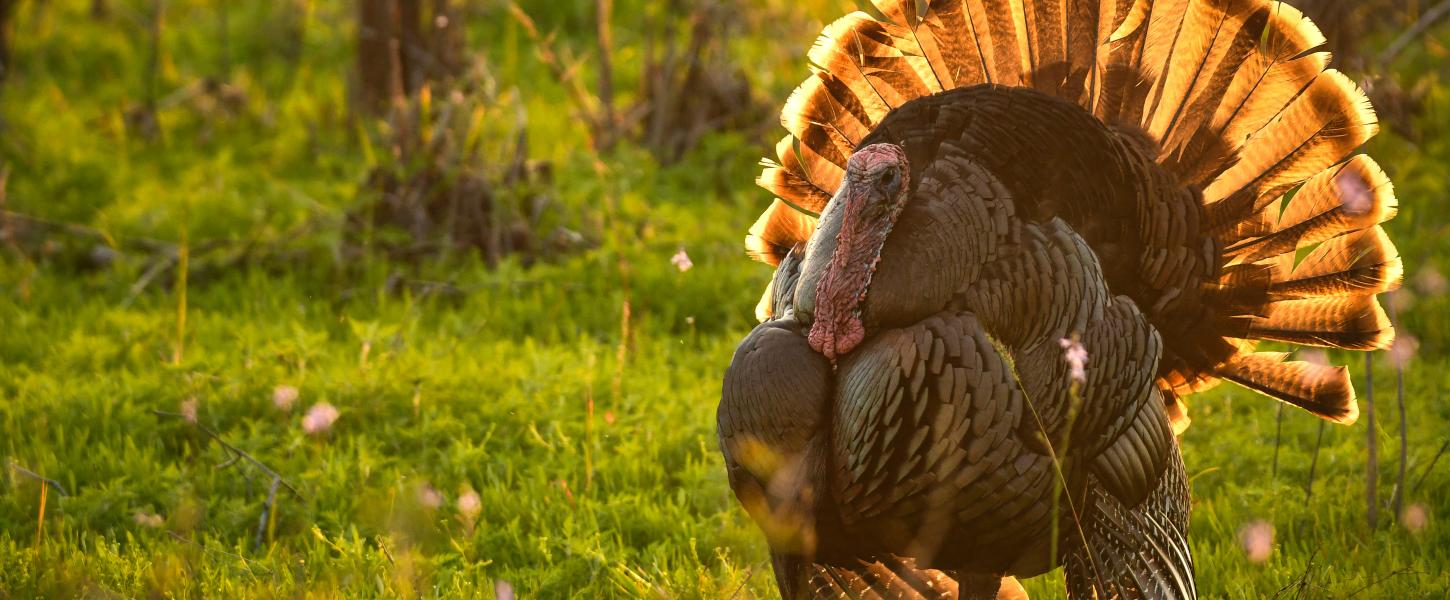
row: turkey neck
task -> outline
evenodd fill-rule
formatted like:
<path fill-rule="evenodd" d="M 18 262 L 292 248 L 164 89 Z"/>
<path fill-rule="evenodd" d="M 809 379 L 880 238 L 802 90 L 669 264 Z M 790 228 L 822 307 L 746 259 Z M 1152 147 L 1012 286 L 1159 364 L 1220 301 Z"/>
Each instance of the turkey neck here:
<path fill-rule="evenodd" d="M 865 216 L 869 192 L 857 189 L 858 184 L 850 183 L 848 187 L 839 235 L 827 269 L 816 289 L 817 313 L 809 334 L 810 344 L 832 361 L 849 351 L 865 339 L 865 328 L 861 318 L 861 304 L 865 299 L 873 276 L 880 262 L 881 251 L 900 213 L 899 203 L 876 220 Z"/>

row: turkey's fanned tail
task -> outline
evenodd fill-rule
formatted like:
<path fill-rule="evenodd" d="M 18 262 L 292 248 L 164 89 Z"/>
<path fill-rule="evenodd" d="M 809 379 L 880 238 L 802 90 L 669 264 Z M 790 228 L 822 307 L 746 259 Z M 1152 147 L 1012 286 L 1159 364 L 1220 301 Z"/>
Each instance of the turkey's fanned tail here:
<path fill-rule="evenodd" d="M 1341 369 L 1296 362 L 1253 351 L 1258 340 L 1362 350 L 1387 348 L 1394 334 L 1375 296 L 1398 286 L 1403 271 L 1398 255 L 1379 225 L 1396 214 L 1391 183 L 1369 157 L 1349 155 L 1377 131 L 1376 118 L 1363 92 L 1343 74 L 1328 69 L 1323 34 L 1297 8 L 1272 0 L 898 0 L 872 0 L 881 18 L 857 11 L 827 26 L 809 54 L 815 72 L 793 93 L 781 116 L 788 133 L 760 177 L 760 184 L 780 198 L 751 230 L 750 254 L 772 264 L 813 231 L 814 219 L 838 188 L 850 153 L 893 109 L 910 100 L 947 90 L 982 84 L 1031 87 L 1079 105 L 1115 130 L 1148 138 L 1158 166 L 1201 195 L 1203 231 L 1217 258 L 1216 271 L 1196 293 L 1202 322 L 1166 343 L 1159 383 L 1174 396 L 1200 391 L 1224 378 L 1340 422 L 1354 420 L 1354 391 Z M 1162 307 L 1142 307 L 1152 317 L 1169 318 Z"/>

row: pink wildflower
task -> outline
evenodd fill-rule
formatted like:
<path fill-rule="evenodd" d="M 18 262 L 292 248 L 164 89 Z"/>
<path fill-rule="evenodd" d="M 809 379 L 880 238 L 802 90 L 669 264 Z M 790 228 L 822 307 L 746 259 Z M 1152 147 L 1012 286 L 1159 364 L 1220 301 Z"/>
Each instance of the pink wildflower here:
<path fill-rule="evenodd" d="M 431 510 L 435 510 L 441 507 L 444 501 L 443 494 L 430 484 L 424 484 L 418 488 L 418 497 L 421 505 Z"/>
<path fill-rule="evenodd" d="M 1401 524 L 1412 534 L 1418 534 L 1424 531 L 1429 525 L 1429 511 L 1423 504 L 1415 503 L 1404 508 L 1400 517 Z"/>
<path fill-rule="evenodd" d="M 1256 520 L 1241 528 L 1239 534 L 1240 541 L 1244 552 L 1249 561 L 1258 564 L 1266 562 L 1271 554 L 1274 541 L 1274 527 L 1268 522 L 1261 520 Z"/>
<path fill-rule="evenodd" d="M 1450 287 L 1450 283 L 1438 270 L 1428 267 L 1420 270 L 1415 279 L 1415 286 L 1422 292 L 1431 296 L 1438 296 L 1446 292 Z"/>
<path fill-rule="evenodd" d="M 683 247 L 681 247 L 676 254 L 671 257 L 670 262 L 679 269 L 680 272 L 684 272 L 689 270 L 693 267 L 693 263 Z"/>
<path fill-rule="evenodd" d="M 1417 338 L 1409 333 L 1404 331 L 1397 333 L 1395 339 L 1387 354 L 1392 363 L 1400 367 L 1404 367 L 1415 355 L 1419 347 L 1419 342 Z"/>
<path fill-rule="evenodd" d="M 194 397 L 190 397 L 183 401 L 180 406 L 180 412 L 185 420 L 190 423 L 195 424 L 198 422 L 198 400 Z"/>
<path fill-rule="evenodd" d="M 1069 377 L 1078 384 L 1086 384 L 1085 364 L 1088 360 L 1088 353 L 1078 340 L 1064 338 L 1059 341 L 1061 346 L 1064 350 L 1064 359 L 1070 367 Z"/>
<path fill-rule="evenodd" d="M 514 600 L 515 595 L 512 585 L 507 580 L 497 580 L 494 586 L 495 596 L 496 600 Z"/>
<path fill-rule="evenodd" d="M 164 523 L 164 518 L 159 515 L 148 513 L 144 511 L 136 511 L 133 516 L 134 521 L 141 526 L 154 529 L 162 527 Z"/>
<path fill-rule="evenodd" d="M 295 386 L 287 385 L 278 385 L 273 389 L 272 399 L 275 406 L 280 410 L 286 412 L 290 412 L 295 404 L 299 396 L 299 390 Z"/>
<path fill-rule="evenodd" d="M 1352 215 L 1363 215 L 1369 213 L 1373 208 L 1374 197 L 1373 192 L 1366 181 L 1356 173 L 1346 169 L 1335 179 L 1340 193 L 1340 199 L 1344 211 Z"/>
<path fill-rule="evenodd" d="M 458 498 L 456 505 L 460 514 L 470 522 L 476 519 L 481 512 L 481 499 L 477 492 L 471 489 L 469 489 Z"/>
<path fill-rule="evenodd" d="M 1320 366 L 1330 366 L 1330 361 L 1329 356 L 1324 350 L 1315 348 L 1298 350 L 1297 358 L 1301 361 Z"/>
<path fill-rule="evenodd" d="M 339 416 L 339 411 L 328 402 L 320 402 L 312 406 L 303 418 L 302 425 L 304 431 L 310 434 L 319 434 L 324 433 L 330 429 Z"/>

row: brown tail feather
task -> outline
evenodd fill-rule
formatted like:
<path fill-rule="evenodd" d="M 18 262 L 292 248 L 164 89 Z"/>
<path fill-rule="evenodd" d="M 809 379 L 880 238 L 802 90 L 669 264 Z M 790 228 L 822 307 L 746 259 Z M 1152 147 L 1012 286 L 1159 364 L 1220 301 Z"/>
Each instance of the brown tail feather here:
<path fill-rule="evenodd" d="M 1303 345 L 1360 350 L 1373 350 L 1386 349 L 1393 342 L 1393 330 L 1383 309 L 1372 294 L 1359 296 L 1325 297 L 1279 301 L 1267 305 L 1266 316 L 1254 319 L 1249 331 L 1251 339 L 1278 341 Z"/>
<path fill-rule="evenodd" d="M 745 241 L 748 254 L 756 259 L 777 267 L 780 262 L 800 241 L 809 237 L 816 227 L 816 218 L 808 215 L 792 208 L 778 199 L 767 209 L 750 229 Z"/>
<path fill-rule="evenodd" d="M 1343 234 L 1361 230 L 1386 221 L 1395 215 L 1397 207 L 1392 184 L 1369 156 L 1360 155 L 1336 168 L 1323 171 L 1309 180 L 1293 197 L 1283 212 L 1275 231 L 1261 236 L 1247 238 L 1227 248 L 1224 254 L 1232 256 L 1236 262 L 1254 262 L 1264 258 L 1291 252 Z"/>
<path fill-rule="evenodd" d="M 1359 232 L 1331 239 L 1313 250 L 1287 278 L 1273 283 L 1268 291 L 1275 300 L 1326 298 L 1349 295 L 1370 295 L 1393 290 L 1399 287 L 1403 274 L 1403 268 L 1399 255 L 1382 228 L 1376 226 Z"/>
<path fill-rule="evenodd" d="M 1326 71 L 1318 76 L 1310 86 L 1283 111 L 1248 140 L 1236 164 L 1206 188 L 1204 194 L 1206 202 L 1214 202 L 1242 188 L 1252 188 L 1258 196 L 1273 199 L 1286 188 L 1304 180 L 1335 164 L 1374 135 L 1377 129 L 1374 113 L 1362 91 L 1349 79 L 1336 71 Z"/>
<path fill-rule="evenodd" d="M 1328 366 L 1299 361 L 1283 362 L 1289 353 L 1258 352 L 1241 356 L 1220 368 L 1217 373 L 1224 378 L 1243 386 L 1305 409 L 1329 420 L 1344 424 L 1354 423 L 1358 416 L 1358 409 L 1347 368 L 1342 366 Z"/>

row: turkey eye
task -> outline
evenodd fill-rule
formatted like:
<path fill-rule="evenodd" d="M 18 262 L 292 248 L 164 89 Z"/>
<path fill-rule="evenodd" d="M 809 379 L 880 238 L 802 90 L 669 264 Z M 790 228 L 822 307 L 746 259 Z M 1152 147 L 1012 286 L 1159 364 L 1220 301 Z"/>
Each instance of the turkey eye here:
<path fill-rule="evenodd" d="M 878 182 L 882 187 L 893 195 L 898 189 L 900 182 L 900 176 L 898 170 L 894 168 L 884 170 L 879 177 Z"/>

